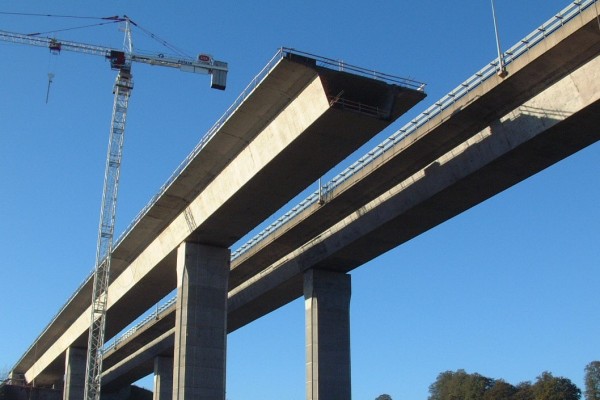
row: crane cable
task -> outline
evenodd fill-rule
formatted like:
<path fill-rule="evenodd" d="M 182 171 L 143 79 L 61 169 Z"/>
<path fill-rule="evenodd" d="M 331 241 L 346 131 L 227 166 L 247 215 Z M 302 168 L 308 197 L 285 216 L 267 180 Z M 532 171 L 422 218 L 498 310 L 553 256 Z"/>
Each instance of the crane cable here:
<path fill-rule="evenodd" d="M 81 16 L 68 15 L 48 14 L 33 13 L 15 12 L 10 12 L 0 11 L 0 15 L 6 15 L 29 16 L 42 17 L 61 18 L 84 19 L 96 19 L 103 20 L 112 19 L 117 20 L 122 19 L 117 16 L 103 17 Z"/>
<path fill-rule="evenodd" d="M 121 22 L 128 20 L 132 25 L 136 27 L 147 36 L 180 56 L 190 57 L 191 56 L 179 48 L 173 45 L 162 38 L 143 27 L 126 16 L 121 17 L 117 15 L 106 17 L 82 16 L 70 15 L 50 14 L 32 13 L 0 11 L 0 15 L 32 16 L 35 17 L 61 18 L 80 19 L 91 19 L 105 21 L 105 22 L 77 27 L 42 32 L 38 32 L 27 34 L 31 36 L 43 35 L 53 33 L 99 26 L 112 23 Z"/>
<path fill-rule="evenodd" d="M 165 47 L 181 56 L 190 57 L 189 55 L 182 50 L 166 41 L 166 40 L 153 33 L 147 29 L 141 26 L 137 23 L 133 21 L 126 16 L 124 18 L 128 18 L 132 25 L 136 27 L 147 36 Z"/>
<path fill-rule="evenodd" d="M 44 35 L 52 33 L 62 32 L 74 30 L 87 28 L 105 25 L 120 22 L 122 22 L 116 20 L 114 21 L 97 23 L 97 24 L 86 25 L 75 27 L 59 29 L 42 32 L 38 32 L 27 34 L 29 36 L 35 36 Z"/>

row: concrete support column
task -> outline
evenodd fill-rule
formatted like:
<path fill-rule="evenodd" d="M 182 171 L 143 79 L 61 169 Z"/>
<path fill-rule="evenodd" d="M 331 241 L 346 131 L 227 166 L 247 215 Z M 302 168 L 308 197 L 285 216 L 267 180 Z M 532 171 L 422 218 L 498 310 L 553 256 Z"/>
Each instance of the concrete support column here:
<path fill-rule="evenodd" d="M 171 357 L 158 356 L 154 360 L 154 383 L 153 400 L 171 400 L 173 392 L 173 358 Z"/>
<path fill-rule="evenodd" d="M 350 327 L 350 316 L 351 278 L 348 274 L 322 270 L 310 270 L 304 274 L 304 291 L 306 315 L 306 370 L 307 400 L 351 400 Z"/>
<path fill-rule="evenodd" d="M 195 243 L 185 242 L 178 247 L 177 262 L 178 292 L 176 314 L 174 354 L 173 400 L 225 400 L 227 299 L 230 258 L 230 250 Z"/>
<path fill-rule="evenodd" d="M 80 400 L 84 398 L 84 393 L 86 369 L 87 351 L 83 348 L 78 348 L 70 347 L 66 350 L 65 363 L 65 371 L 63 395 L 63 400 Z"/>

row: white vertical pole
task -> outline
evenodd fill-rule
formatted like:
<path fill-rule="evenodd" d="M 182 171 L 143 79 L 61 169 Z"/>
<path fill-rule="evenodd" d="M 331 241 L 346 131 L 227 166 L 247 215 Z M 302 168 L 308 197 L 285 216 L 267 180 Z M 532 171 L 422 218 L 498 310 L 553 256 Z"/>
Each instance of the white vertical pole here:
<path fill-rule="evenodd" d="M 494 0 L 491 0 L 492 11 L 494 24 L 494 28 L 495 32 L 497 48 L 499 64 L 499 70 L 497 73 L 500 77 L 504 77 L 508 75 L 505 65 L 503 55 L 501 50 L 501 46 L 499 36 L 498 27 L 495 9 L 495 4 Z"/>

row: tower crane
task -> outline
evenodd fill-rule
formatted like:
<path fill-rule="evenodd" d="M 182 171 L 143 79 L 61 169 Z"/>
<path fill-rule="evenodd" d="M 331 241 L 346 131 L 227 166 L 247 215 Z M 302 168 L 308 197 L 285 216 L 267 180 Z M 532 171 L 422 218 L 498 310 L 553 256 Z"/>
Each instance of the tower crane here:
<path fill-rule="evenodd" d="M 126 119 L 129 99 L 133 86 L 133 78 L 130 70 L 133 61 L 158 66 L 176 68 L 184 72 L 207 74 L 211 76 L 211 88 L 225 90 L 228 68 L 226 62 L 214 60 L 212 56 L 202 53 L 196 58 L 166 56 L 162 54 L 141 54 L 133 51 L 131 32 L 131 25 L 136 25 L 128 16 L 104 18 L 125 23 L 125 41 L 123 50 L 94 45 L 10 32 L 0 30 L 0 40 L 15 43 L 49 48 L 52 53 L 59 54 L 62 50 L 101 56 L 108 60 L 112 69 L 118 71 L 114 87 L 114 100 L 105 170 L 104 182 L 99 225 L 92 297 L 84 396 L 86 400 L 100 400 L 102 364 L 102 350 L 104 343 L 111 258 L 112 251 L 120 170 Z"/>

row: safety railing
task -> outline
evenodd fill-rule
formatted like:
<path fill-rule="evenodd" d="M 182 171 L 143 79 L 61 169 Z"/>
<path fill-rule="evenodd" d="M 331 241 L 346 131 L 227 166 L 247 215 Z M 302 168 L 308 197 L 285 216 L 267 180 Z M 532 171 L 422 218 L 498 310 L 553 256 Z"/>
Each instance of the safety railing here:
<path fill-rule="evenodd" d="M 305 199 L 300 204 L 289 211 L 232 253 L 232 261 L 251 249 L 267 237 L 272 234 L 304 210 L 329 194 L 336 188 L 355 174 L 393 148 L 403 139 L 417 130 L 498 72 L 500 63 L 498 57 L 443 97 L 366 154 Z M 597 1 L 598 0 L 577 0 L 571 4 L 504 53 L 505 66 L 509 64 L 538 44 L 565 24 Z"/>
<path fill-rule="evenodd" d="M 349 64 L 341 60 L 337 60 L 298 50 L 284 47 L 280 51 L 286 54 L 294 54 L 310 58 L 315 60 L 317 66 L 339 71 L 344 71 L 351 72 L 352 74 L 361 76 L 382 81 L 387 83 L 394 84 L 404 87 L 416 89 L 420 90 L 424 90 L 425 84 L 415 80 L 381 72 Z"/>
<path fill-rule="evenodd" d="M 351 110 L 358 113 L 367 115 L 372 116 L 378 118 L 384 118 L 387 114 L 386 112 L 378 107 L 369 105 L 359 102 L 354 101 L 340 97 L 328 97 L 330 106 L 336 106 L 344 109 Z"/>
<path fill-rule="evenodd" d="M 142 319 L 134 326 L 121 335 L 117 337 L 106 343 L 102 351 L 104 355 L 105 354 L 110 351 L 118 348 L 119 344 L 135 334 L 138 330 L 152 321 L 158 320 L 161 313 L 173 306 L 176 302 L 176 297 L 172 297 L 165 303 L 159 306 L 153 311 Z"/>

